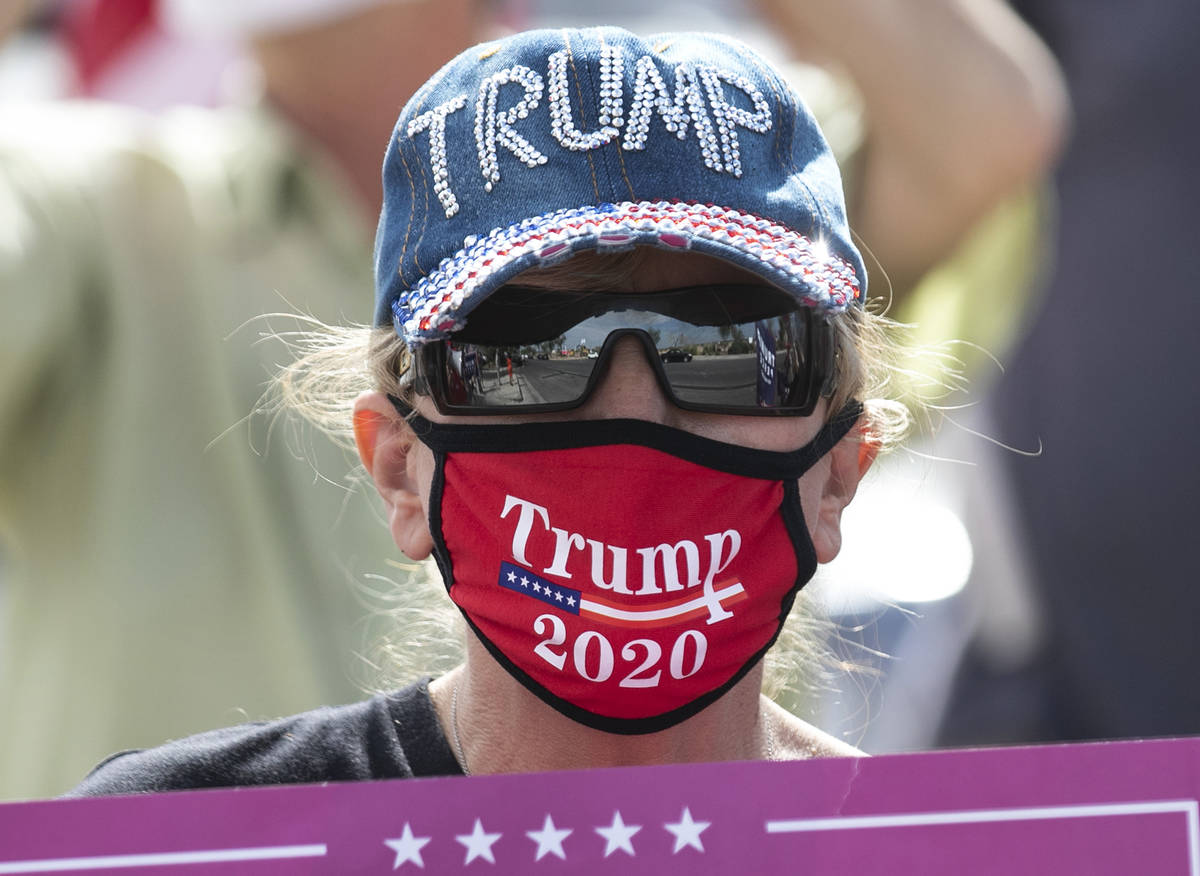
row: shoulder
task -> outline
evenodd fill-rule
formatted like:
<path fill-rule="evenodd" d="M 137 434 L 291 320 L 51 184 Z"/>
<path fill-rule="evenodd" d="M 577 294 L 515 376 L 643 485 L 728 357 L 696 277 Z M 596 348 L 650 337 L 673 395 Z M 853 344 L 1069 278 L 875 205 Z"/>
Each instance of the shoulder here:
<path fill-rule="evenodd" d="M 794 736 L 784 744 L 784 750 L 789 759 L 800 759 L 842 757 L 861 758 L 869 756 L 866 752 L 813 726 L 801 721 L 802 727 L 798 729 Z"/>
<path fill-rule="evenodd" d="M 866 753 L 852 745 L 802 720 L 768 699 L 766 705 L 777 747 L 776 757 L 781 760 L 799 760 L 834 757 L 868 757 Z"/>
<path fill-rule="evenodd" d="M 182 233 L 189 227 L 185 175 L 164 144 L 162 119 L 133 109 L 88 101 L 65 101 L 45 104 L 18 104 L 6 110 L 5 125 L 0 126 L 0 214 L 20 223 L 27 238 L 36 233 L 47 237 L 58 256 L 89 263 L 93 271 L 107 262 L 112 244 L 140 240 L 148 230 L 160 237 L 167 231 Z"/>
<path fill-rule="evenodd" d="M 163 188 L 163 181 L 175 177 L 163 155 L 161 118 L 135 109 L 93 101 L 62 101 L 43 103 L 19 103 L 6 110 L 6 124 L 0 132 L 0 157 L 8 182 L 53 208 L 55 198 L 69 200 L 72 196 L 103 207 L 112 197 L 127 201 L 129 186 Z"/>
<path fill-rule="evenodd" d="M 295 784 L 397 778 L 454 772 L 454 759 L 438 728 L 425 680 L 391 694 L 380 695 L 356 704 L 323 708 L 272 721 L 245 724 L 202 733 L 147 750 L 119 753 L 100 764 L 69 796 L 93 796 L 256 785 Z"/>

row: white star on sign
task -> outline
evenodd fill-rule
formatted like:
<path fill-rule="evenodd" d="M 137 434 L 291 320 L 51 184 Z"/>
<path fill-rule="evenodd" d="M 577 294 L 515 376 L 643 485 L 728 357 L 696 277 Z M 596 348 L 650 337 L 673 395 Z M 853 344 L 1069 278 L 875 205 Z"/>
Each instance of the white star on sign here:
<path fill-rule="evenodd" d="M 541 592 L 541 587 L 535 582 L 533 585 L 533 589 L 537 592 Z M 523 586 L 525 586 L 524 581 L 523 579 Z"/>
<path fill-rule="evenodd" d="M 615 811 L 612 826 L 595 828 L 596 832 L 606 839 L 604 857 L 607 857 L 619 849 L 633 857 L 635 854 L 631 839 L 641 828 L 639 825 L 626 826 L 619 811 Z"/>
<path fill-rule="evenodd" d="M 502 837 L 502 833 L 486 833 L 482 827 L 481 820 L 477 817 L 472 833 L 467 835 L 457 835 L 455 839 L 467 849 L 464 866 L 469 864 L 475 859 L 481 857 L 494 865 L 495 861 L 491 846 Z"/>
<path fill-rule="evenodd" d="M 575 601 L 574 597 L 570 596 L 569 596 L 567 600 L 568 605 L 573 606 L 575 605 Z"/>
<path fill-rule="evenodd" d="M 563 595 L 561 591 L 555 591 L 555 597 L 557 601 L 561 602 L 563 599 Z"/>
<path fill-rule="evenodd" d="M 705 852 L 700 837 L 701 833 L 710 826 L 710 822 L 696 822 L 692 818 L 689 808 L 685 806 L 679 823 L 665 823 L 664 828 L 676 836 L 673 853 L 677 853 L 685 846 L 690 846 L 701 852 Z"/>
<path fill-rule="evenodd" d="M 511 583 L 516 582 L 516 576 L 515 572 L 511 571 L 507 574 L 507 580 Z"/>
<path fill-rule="evenodd" d="M 404 825 L 401 837 L 397 839 L 385 839 L 384 844 L 397 853 L 393 866 L 393 870 L 397 869 L 403 864 L 411 862 L 422 868 L 424 866 L 420 850 L 430 841 L 431 837 L 415 837 L 411 830 L 410 824 L 406 821 Z"/>
<path fill-rule="evenodd" d="M 555 827 L 551 815 L 547 814 L 542 829 L 538 831 L 527 831 L 526 835 L 538 845 L 535 861 L 540 861 L 547 853 L 553 853 L 561 859 L 566 860 L 562 844 L 573 829 L 559 829 Z"/>
<path fill-rule="evenodd" d="M 525 587 L 528 585 L 529 581 L 528 577 L 524 576 L 522 576 L 521 581 L 522 586 Z M 536 586 L 535 584 L 535 588 L 536 590 Z"/>

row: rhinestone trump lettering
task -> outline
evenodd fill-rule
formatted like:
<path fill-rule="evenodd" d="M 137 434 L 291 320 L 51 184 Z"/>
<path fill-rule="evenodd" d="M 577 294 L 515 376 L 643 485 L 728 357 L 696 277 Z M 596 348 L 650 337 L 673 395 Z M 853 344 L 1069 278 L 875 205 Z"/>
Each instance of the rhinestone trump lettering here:
<path fill-rule="evenodd" d="M 650 55 L 635 61 L 629 119 L 625 119 L 625 62 L 620 50 L 608 46 L 601 51 L 599 104 L 588 116 L 597 120 L 599 127 L 592 131 L 580 131 L 571 106 L 570 53 L 563 49 L 546 57 L 546 76 L 521 64 L 491 74 L 480 83 L 474 102 L 474 136 L 483 188 L 490 193 L 501 180 L 501 154 L 506 151 L 531 170 L 550 160 L 518 131 L 518 124 L 547 125 L 556 143 L 570 152 L 595 150 L 615 141 L 625 128 L 621 146 L 628 151 L 645 150 L 655 114 L 660 118 L 666 132 L 683 141 L 692 127 L 699 144 L 699 156 L 708 169 L 740 178 L 743 172 L 737 128 L 761 134 L 772 130 L 771 107 L 762 92 L 746 77 L 706 65 L 686 63 L 674 67 L 674 94 Z M 468 183 L 449 179 L 447 151 L 462 146 L 447 142 L 447 119 L 469 105 L 469 94 L 460 94 L 411 120 L 404 132 L 411 139 L 428 132 L 428 153 L 437 196 L 447 219 L 459 212 L 453 186 Z M 548 120 L 536 112 L 546 91 L 549 95 Z M 736 105 L 748 101 L 752 110 Z"/>

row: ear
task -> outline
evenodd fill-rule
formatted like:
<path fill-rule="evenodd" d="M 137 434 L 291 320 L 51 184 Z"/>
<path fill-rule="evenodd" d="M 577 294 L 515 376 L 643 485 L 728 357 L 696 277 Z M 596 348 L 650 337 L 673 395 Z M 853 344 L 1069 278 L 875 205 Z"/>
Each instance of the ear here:
<path fill-rule="evenodd" d="M 384 502 L 390 530 L 396 544 L 405 555 L 414 560 L 423 560 L 431 554 L 433 545 L 422 497 L 422 487 L 428 488 L 431 471 L 422 472 L 421 446 L 408 423 L 396 411 L 382 392 L 368 392 L 359 396 L 354 405 L 353 424 L 355 439 L 360 458 Z"/>
<path fill-rule="evenodd" d="M 819 503 L 817 523 L 811 534 L 819 563 L 830 563 L 840 552 L 842 536 L 841 531 L 841 514 L 854 497 L 860 482 L 873 463 L 879 451 L 879 442 L 869 431 L 868 427 L 860 425 L 840 440 L 829 453 L 830 466 Z"/>

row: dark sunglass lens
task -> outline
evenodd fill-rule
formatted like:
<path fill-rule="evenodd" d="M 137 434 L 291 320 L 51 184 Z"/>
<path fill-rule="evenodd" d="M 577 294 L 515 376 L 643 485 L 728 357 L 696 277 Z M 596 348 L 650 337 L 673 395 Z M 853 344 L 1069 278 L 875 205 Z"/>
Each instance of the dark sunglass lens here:
<path fill-rule="evenodd" d="M 761 403 L 768 407 L 793 408 L 806 406 L 814 377 L 809 330 L 810 326 L 807 314 L 798 313 L 763 321 L 758 324 L 760 375 L 759 382 Z"/>
<path fill-rule="evenodd" d="M 570 350 L 566 356 L 561 346 L 552 341 L 541 344 L 510 347 L 469 344 L 444 344 L 440 367 L 440 381 L 444 404 L 479 410 L 555 405 L 574 402 L 583 396 L 596 360 Z"/>
<path fill-rule="evenodd" d="M 757 358 L 754 351 L 753 335 L 747 336 L 745 326 L 732 326 L 733 331 L 719 340 L 703 345 L 695 356 L 687 346 L 671 347 L 660 352 L 663 368 L 672 391 L 681 402 L 694 405 L 735 408 L 754 408 L 757 403 Z"/>
<path fill-rule="evenodd" d="M 721 328 L 724 341 L 714 346 L 719 354 L 691 359 L 686 366 L 664 360 L 664 369 L 674 393 L 683 403 L 714 408 L 755 410 L 801 408 L 807 405 L 814 376 L 809 333 L 809 313 L 793 312 Z"/>

